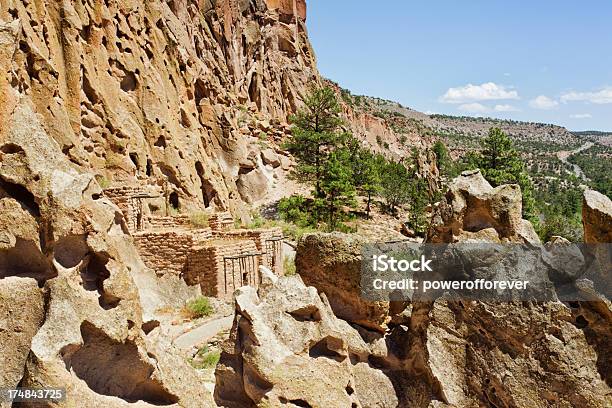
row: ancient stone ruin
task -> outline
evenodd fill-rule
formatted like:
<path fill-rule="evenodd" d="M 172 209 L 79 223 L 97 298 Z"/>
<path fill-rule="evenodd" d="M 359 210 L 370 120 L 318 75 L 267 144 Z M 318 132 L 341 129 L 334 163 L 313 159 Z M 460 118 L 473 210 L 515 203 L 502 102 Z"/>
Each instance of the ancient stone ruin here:
<path fill-rule="evenodd" d="M 184 215 L 170 215 L 162 216 L 152 214 L 147 201 L 161 197 L 162 193 L 158 188 L 151 186 L 122 186 L 105 189 L 104 194 L 114 202 L 122 211 L 128 232 L 132 235 L 139 252 L 145 264 L 160 276 L 169 274 L 180 277 L 190 285 L 200 285 L 203 294 L 213 297 L 229 298 L 237 288 L 247 285 L 258 288 L 260 282 L 259 265 L 265 266 L 278 275 L 283 274 L 282 249 L 283 234 L 280 228 L 249 230 L 235 229 L 233 217 L 229 213 L 223 212 L 213 214 L 208 220 L 208 227 L 200 227 L 192 226 L 188 217 Z"/>

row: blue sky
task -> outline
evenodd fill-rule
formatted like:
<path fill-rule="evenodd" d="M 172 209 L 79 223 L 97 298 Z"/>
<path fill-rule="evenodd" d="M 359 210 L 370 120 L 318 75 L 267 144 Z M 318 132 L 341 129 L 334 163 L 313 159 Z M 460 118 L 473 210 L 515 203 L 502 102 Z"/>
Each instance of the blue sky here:
<path fill-rule="evenodd" d="M 320 73 L 356 93 L 387 98 L 421 111 L 462 115 L 488 116 L 560 124 L 572 130 L 594 129 L 612 131 L 612 1 L 606 0 L 487 0 L 433 0 L 429 1 L 399 0 L 376 1 L 350 0 L 309 0 L 307 23 L 309 34 L 317 56 Z"/>

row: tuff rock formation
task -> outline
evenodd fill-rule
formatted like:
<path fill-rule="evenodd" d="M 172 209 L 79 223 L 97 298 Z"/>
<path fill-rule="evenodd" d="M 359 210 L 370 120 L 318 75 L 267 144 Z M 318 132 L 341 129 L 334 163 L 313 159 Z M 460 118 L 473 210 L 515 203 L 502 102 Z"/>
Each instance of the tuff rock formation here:
<path fill-rule="evenodd" d="M 69 160 L 81 169 L 90 169 L 104 185 L 117 182 L 162 185 L 178 195 L 182 208 L 214 208 L 242 215 L 247 213 L 242 201 L 257 201 L 263 197 L 278 174 L 259 159 L 251 166 L 242 166 L 245 157 L 258 157 L 267 144 L 274 144 L 287 130 L 286 117 L 297 108 L 301 96 L 309 85 L 319 82 L 315 60 L 304 26 L 306 7 L 304 0 L 292 0 L 121 1 L 97 2 L 78 0 L 31 2 L 8 0 L 0 3 L 0 124 L 15 107 L 9 89 L 31 101 L 31 108 L 39 116 L 45 131 Z"/>
<path fill-rule="evenodd" d="M 363 240 L 345 234 L 334 233 L 330 234 L 307 234 L 298 243 L 295 264 L 298 272 L 306 285 L 316 287 L 318 291 L 325 294 L 336 316 L 347 321 L 375 330 L 382 330 L 390 315 L 390 304 L 383 302 L 371 302 L 362 298 L 360 286 L 362 257 L 360 248 L 365 244 Z"/>
<path fill-rule="evenodd" d="M 443 242 L 449 243 L 486 241 L 497 242 L 526 242 L 539 243 L 539 239 L 531 223 L 522 219 L 522 197 L 519 185 L 503 185 L 493 188 L 477 169 L 464 172 L 450 183 L 446 196 L 435 211 L 431 229 L 428 233 L 427 241 L 432 243 Z"/>
<path fill-rule="evenodd" d="M 236 295 L 236 314 L 229 341 L 225 344 L 222 356 L 216 372 L 217 384 L 215 391 L 216 402 L 221 406 L 238 408 L 261 407 L 396 407 L 398 403 L 393 381 L 387 370 L 378 365 L 388 358 L 387 346 L 382 339 L 368 343 L 346 322 L 335 317 L 326 296 L 318 294 L 315 288 L 305 286 L 299 277 L 277 277 L 262 267 L 263 281 L 258 292 L 250 287 L 241 288 Z"/>
<path fill-rule="evenodd" d="M 367 406 L 432 407 L 606 407 L 611 404 L 610 375 L 611 314 L 609 302 L 507 302 L 451 301 L 443 297 L 431 302 L 410 302 L 398 311 L 386 304 L 366 305 L 359 298 L 359 242 L 339 234 L 312 234 L 304 237 L 297 248 L 297 272 L 318 289 L 305 288 L 299 279 L 269 280 L 258 294 L 251 290 L 242 291 L 237 298 L 235 323 L 217 374 L 217 401 L 227 406 L 298 406 L 321 407 Z M 444 203 L 440 206 L 437 224 L 432 235 L 439 242 L 511 242 L 537 244 L 531 225 L 520 218 L 521 197 L 517 187 L 505 185 L 493 190 L 478 172 L 464 174 L 454 181 Z M 370 369 L 367 378 L 385 380 L 367 386 L 384 391 L 370 395 L 368 400 L 346 400 L 348 394 L 360 396 L 354 372 L 365 355 Z M 353 375 L 352 385 L 343 393 L 336 382 L 327 381 L 331 373 L 329 365 L 345 365 L 335 376 L 343 381 Z M 556 241 L 545 248 L 553 254 L 565 242 Z M 327 322 L 342 333 L 329 334 Z M 396 399 L 388 399 L 389 383 Z M 607 204 L 599 210 L 604 213 L 611 209 Z M 311 377 L 324 379 L 316 383 L 309 381 Z M 294 375 L 294 367 L 299 367 L 300 377 Z M 334 403 L 325 400 L 333 395 Z M 333 317 L 336 312 L 343 320 Z"/>
<path fill-rule="evenodd" d="M 590 190 L 585 190 L 583 198 L 582 214 L 584 230 L 584 241 L 587 243 L 612 243 L 612 202 L 608 197 L 596 191 Z"/>

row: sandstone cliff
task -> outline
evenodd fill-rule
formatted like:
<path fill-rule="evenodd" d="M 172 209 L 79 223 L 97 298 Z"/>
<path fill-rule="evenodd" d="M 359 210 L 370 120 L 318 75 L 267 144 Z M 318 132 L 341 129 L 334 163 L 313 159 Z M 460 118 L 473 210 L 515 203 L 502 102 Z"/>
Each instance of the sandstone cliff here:
<path fill-rule="evenodd" d="M 318 82 L 315 59 L 306 34 L 304 22 L 306 11 L 304 1 L 137 1 L 92 2 L 79 0 L 32 2 L 9 0 L 0 5 L 1 70 L 0 83 L 3 118 L 10 114 L 16 103 L 14 94 L 29 100 L 45 129 L 69 160 L 84 171 L 92 171 L 103 183 L 122 182 L 169 185 L 185 207 L 228 209 L 238 213 L 247 192 L 239 191 L 241 185 L 272 178 L 259 156 L 261 140 L 273 140 L 274 132 L 283 132 L 287 116 L 295 110 L 308 84 Z M 252 166 L 247 161 L 250 152 L 255 159 Z M 5 124 L 0 130 L 4 135 L 8 130 Z"/>

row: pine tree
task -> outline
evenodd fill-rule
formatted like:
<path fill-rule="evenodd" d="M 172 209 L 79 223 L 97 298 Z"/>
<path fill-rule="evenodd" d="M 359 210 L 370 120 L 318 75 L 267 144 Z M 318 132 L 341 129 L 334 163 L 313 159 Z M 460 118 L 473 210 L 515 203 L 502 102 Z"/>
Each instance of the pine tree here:
<path fill-rule="evenodd" d="M 325 163 L 320 184 L 321 191 L 321 195 L 318 200 L 325 203 L 324 207 L 319 205 L 319 208 L 324 208 L 327 218 L 328 225 L 330 230 L 335 230 L 338 224 L 343 206 L 354 206 L 355 188 L 353 182 L 353 176 L 350 164 L 350 154 L 348 150 L 343 148 L 333 151 Z"/>
<path fill-rule="evenodd" d="M 517 151 L 514 147 L 511 139 L 500 128 L 491 128 L 488 137 L 483 140 L 484 148 L 482 152 L 476 156 L 476 164 L 481 170 L 485 178 L 495 187 L 500 185 L 513 183 L 520 185 L 522 192 L 523 216 L 535 222 L 537 219 L 537 213 L 533 191 L 533 185 L 527 174 Z"/>
<path fill-rule="evenodd" d="M 322 194 L 321 185 L 321 180 L 323 176 L 323 167 L 334 148 L 342 144 L 347 136 L 340 128 L 342 121 L 340 117 L 341 110 L 334 91 L 330 87 L 313 88 L 305 98 L 304 105 L 291 119 L 293 126 L 292 136 L 285 144 L 285 148 L 293 154 L 297 161 L 295 176 L 301 180 L 315 182 L 315 198 L 320 198 Z"/>

